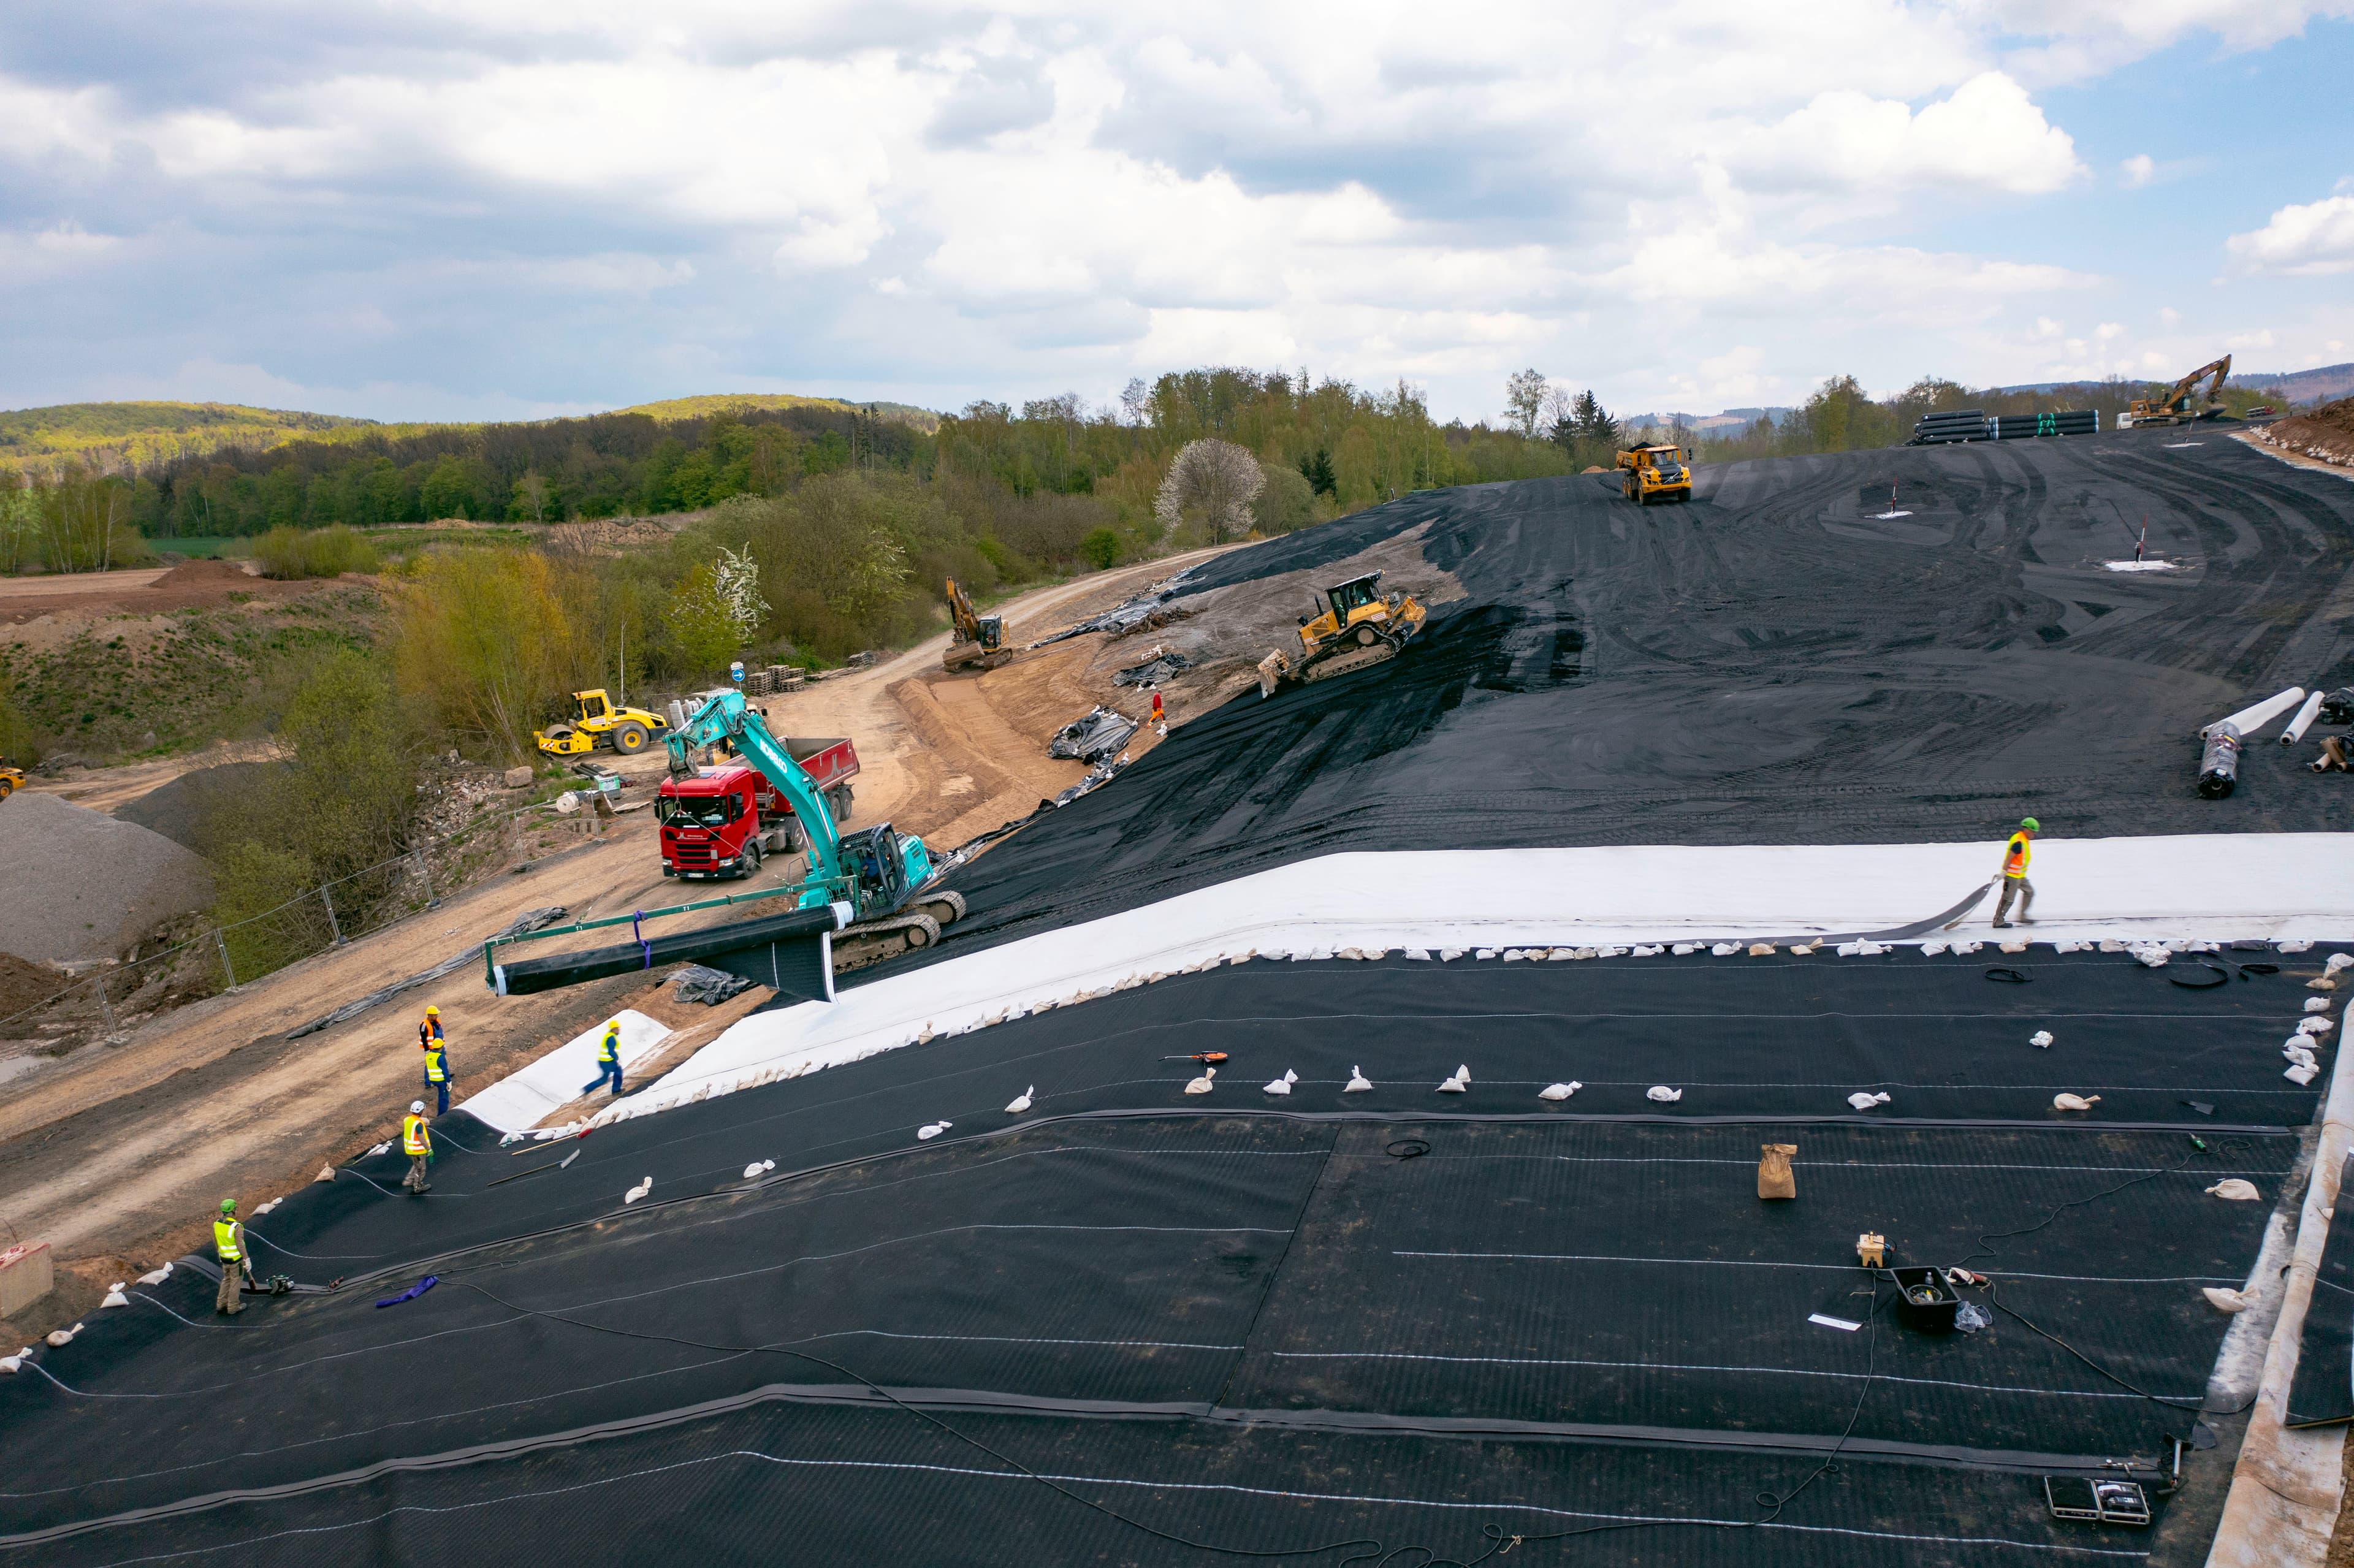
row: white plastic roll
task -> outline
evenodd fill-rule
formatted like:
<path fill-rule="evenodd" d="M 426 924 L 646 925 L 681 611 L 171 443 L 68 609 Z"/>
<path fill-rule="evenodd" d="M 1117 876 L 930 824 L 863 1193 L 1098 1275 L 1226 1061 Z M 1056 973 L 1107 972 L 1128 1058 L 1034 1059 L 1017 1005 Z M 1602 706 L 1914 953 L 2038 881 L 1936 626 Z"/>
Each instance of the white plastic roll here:
<path fill-rule="evenodd" d="M 2293 744 L 2300 740 L 2317 715 L 2326 694 L 2317 689 L 2308 694 L 2279 738 L 2284 745 Z"/>
<path fill-rule="evenodd" d="M 2269 698 L 2226 716 L 2200 732 L 2203 736 L 2225 723 L 2236 726 L 2243 736 L 2252 736 L 2258 728 L 2301 702 L 2307 694 L 2303 687 L 2291 687 Z"/>

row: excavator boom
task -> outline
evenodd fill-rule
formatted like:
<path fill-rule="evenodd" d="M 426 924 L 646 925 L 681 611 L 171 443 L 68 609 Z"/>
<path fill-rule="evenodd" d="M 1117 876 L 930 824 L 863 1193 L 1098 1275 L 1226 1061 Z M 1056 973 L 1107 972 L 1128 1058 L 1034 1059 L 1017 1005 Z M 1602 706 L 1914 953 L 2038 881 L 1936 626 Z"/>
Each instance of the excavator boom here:
<path fill-rule="evenodd" d="M 2189 405 L 2199 382 L 2212 376 L 2204 398 L 2210 418 L 2220 398 L 2221 389 L 2232 367 L 2232 357 L 2229 354 L 2182 376 L 2161 397 L 2133 400 L 2121 424 L 2177 424 L 2203 417 L 2190 410 Z"/>

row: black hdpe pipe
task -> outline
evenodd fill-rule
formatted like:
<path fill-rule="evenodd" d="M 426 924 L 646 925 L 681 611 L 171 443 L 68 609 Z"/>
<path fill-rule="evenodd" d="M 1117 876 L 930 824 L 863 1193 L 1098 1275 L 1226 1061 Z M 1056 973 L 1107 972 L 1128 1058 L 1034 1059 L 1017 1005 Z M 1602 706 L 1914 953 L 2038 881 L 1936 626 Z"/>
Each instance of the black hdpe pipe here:
<path fill-rule="evenodd" d="M 2239 726 L 2222 722 L 2212 727 L 2207 734 L 2197 786 L 2198 792 L 2203 799 L 2219 800 L 2229 796 L 2234 791 L 2243 738 Z"/>

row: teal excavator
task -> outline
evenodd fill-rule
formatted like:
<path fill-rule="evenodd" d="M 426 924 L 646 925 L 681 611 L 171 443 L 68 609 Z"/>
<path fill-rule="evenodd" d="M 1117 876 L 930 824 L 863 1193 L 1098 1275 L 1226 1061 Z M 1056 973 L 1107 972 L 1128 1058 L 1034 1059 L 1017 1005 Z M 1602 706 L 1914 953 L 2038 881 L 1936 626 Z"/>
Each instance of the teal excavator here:
<path fill-rule="evenodd" d="M 743 757 L 790 802 L 806 837 L 806 874 L 796 906 L 807 909 L 839 904 L 850 906 L 849 922 L 833 940 L 837 969 L 852 968 L 938 942 L 941 927 L 964 915 L 962 895 L 945 889 L 924 889 L 933 872 L 929 853 L 919 837 L 897 833 L 886 823 L 845 833 L 839 830 L 820 788 L 735 689 L 716 692 L 689 715 L 684 703 L 673 703 L 664 739 L 673 778 L 694 778 L 695 751 L 724 744 Z"/>

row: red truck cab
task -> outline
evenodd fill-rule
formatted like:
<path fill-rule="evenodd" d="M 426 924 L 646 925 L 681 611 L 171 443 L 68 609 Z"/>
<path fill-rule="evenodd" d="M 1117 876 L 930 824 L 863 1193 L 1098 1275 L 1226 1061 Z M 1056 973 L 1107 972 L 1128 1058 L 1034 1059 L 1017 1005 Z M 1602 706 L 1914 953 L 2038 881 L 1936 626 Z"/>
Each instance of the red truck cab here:
<path fill-rule="evenodd" d="M 688 879 L 748 877 L 756 874 L 766 855 L 795 852 L 806 846 L 806 837 L 788 799 L 754 768 L 731 758 L 686 779 L 666 779 L 654 801 L 664 875 Z M 822 792 L 838 831 L 849 819 L 854 799 L 849 780 L 859 769 L 854 746 L 846 737 L 779 737 Z"/>

